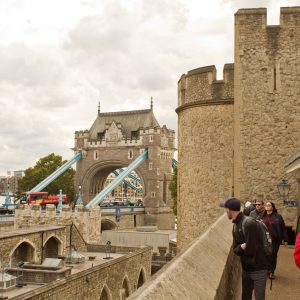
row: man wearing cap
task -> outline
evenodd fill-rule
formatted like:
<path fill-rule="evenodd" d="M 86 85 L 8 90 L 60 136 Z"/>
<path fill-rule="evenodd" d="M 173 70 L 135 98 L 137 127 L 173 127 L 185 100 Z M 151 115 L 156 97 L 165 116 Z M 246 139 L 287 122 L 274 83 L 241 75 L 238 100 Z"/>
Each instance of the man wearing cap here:
<path fill-rule="evenodd" d="M 243 271 L 242 278 L 242 300 L 251 300 L 252 298 L 253 288 L 254 290 L 255 300 L 265 300 L 265 291 L 267 275 L 267 261 L 263 246 L 262 233 L 254 219 L 247 217 L 240 211 L 241 207 L 241 202 L 235 198 L 230 198 L 219 205 L 225 209 L 225 210 L 229 219 L 233 221 L 233 250 L 236 255 L 240 256 Z"/>

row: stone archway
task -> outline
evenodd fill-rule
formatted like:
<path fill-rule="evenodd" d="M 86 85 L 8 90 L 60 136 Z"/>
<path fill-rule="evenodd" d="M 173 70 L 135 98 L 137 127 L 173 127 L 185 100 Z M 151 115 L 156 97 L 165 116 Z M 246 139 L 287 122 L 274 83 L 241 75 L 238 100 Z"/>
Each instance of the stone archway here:
<path fill-rule="evenodd" d="M 43 250 L 43 258 L 57 258 L 61 253 L 62 244 L 60 240 L 57 238 L 53 236 L 52 236 L 45 242 Z"/>
<path fill-rule="evenodd" d="M 99 300 L 112 300 L 112 297 L 110 292 L 107 286 L 105 284 L 101 292 L 101 294 Z"/>
<path fill-rule="evenodd" d="M 117 228 L 117 224 L 114 222 L 108 219 L 102 219 L 101 222 L 101 232 L 105 231 L 106 230 L 113 230 Z"/>
<path fill-rule="evenodd" d="M 81 185 L 82 192 L 83 194 L 84 202 L 88 202 L 98 194 L 104 187 L 105 182 L 109 175 L 109 174 L 118 169 L 126 167 L 128 163 L 119 160 L 113 161 L 108 160 L 100 162 L 93 165 L 87 169 L 83 177 Z M 143 183 L 144 194 L 143 198 L 147 193 L 147 187 L 145 184 L 145 177 L 147 177 L 141 169 L 137 168 L 135 171 L 140 179 Z"/>
<path fill-rule="evenodd" d="M 141 287 L 146 281 L 146 273 L 144 269 L 145 268 L 141 268 L 139 275 L 137 286 L 137 288 Z"/>
<path fill-rule="evenodd" d="M 10 256 L 11 264 L 13 266 L 17 266 L 19 263 L 24 262 L 34 263 L 36 259 L 36 250 L 34 246 L 30 242 L 26 241 L 22 241 L 17 245 Z"/>
<path fill-rule="evenodd" d="M 128 296 L 129 298 L 130 292 L 130 288 L 129 281 L 127 277 L 128 276 L 126 276 L 123 281 L 121 290 L 120 291 L 120 299 L 123 300 L 127 298 Z"/>

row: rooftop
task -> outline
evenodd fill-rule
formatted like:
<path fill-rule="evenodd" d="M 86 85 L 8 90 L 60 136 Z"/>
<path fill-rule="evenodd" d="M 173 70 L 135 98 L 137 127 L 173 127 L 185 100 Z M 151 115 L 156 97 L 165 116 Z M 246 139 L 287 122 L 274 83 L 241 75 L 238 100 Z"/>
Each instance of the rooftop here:
<path fill-rule="evenodd" d="M 127 254 L 114 253 L 110 254 L 111 259 L 106 259 L 107 256 L 106 253 L 98 252 L 81 252 L 79 253 L 85 256 L 85 260 L 83 263 L 75 264 L 65 264 L 66 267 L 72 267 L 71 274 L 71 275 L 76 274 L 89 269 L 99 266 L 108 262 L 111 262 Z M 6 291 L 0 292 L 0 296 L 5 296 L 9 299 L 16 296 L 21 295 L 36 289 L 44 285 L 42 284 L 28 284 L 21 287 L 15 287 L 10 289 Z"/>

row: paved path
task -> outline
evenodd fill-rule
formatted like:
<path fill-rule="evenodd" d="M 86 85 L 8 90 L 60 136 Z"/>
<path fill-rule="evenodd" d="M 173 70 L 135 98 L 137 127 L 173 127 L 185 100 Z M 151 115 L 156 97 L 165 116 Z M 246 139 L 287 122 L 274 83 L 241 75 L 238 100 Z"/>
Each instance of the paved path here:
<path fill-rule="evenodd" d="M 266 300 L 300 300 L 300 269 L 295 265 L 293 255 L 294 247 L 290 246 L 284 247 L 282 245 L 279 251 L 277 267 L 275 274 L 277 279 L 273 280 L 272 290 L 270 290 L 270 280 L 267 281 L 266 294 Z"/>

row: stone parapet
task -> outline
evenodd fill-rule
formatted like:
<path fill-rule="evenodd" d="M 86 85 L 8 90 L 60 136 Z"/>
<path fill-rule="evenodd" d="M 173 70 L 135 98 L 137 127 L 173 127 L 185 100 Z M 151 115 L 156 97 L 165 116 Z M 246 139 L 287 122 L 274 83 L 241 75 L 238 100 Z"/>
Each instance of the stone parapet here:
<path fill-rule="evenodd" d="M 52 204 L 46 205 L 46 210 L 41 210 L 40 205 L 20 205 L 15 211 L 15 229 L 28 227 L 41 224 L 45 225 L 46 224 L 58 225 L 67 226 L 72 224 L 75 224 L 83 238 L 87 242 L 96 243 L 100 242 L 101 222 L 101 216 L 100 207 L 95 207 L 88 209 L 82 206 L 76 206 L 73 213 L 71 207 L 63 205 L 61 213 L 56 213 L 56 207 Z"/>
<path fill-rule="evenodd" d="M 215 66 L 211 66 L 203 67 L 189 71 L 188 70 L 187 74 L 182 75 L 178 83 L 178 108 L 189 103 L 193 103 L 197 101 L 209 101 L 214 102 L 229 99 L 233 100 L 234 73 L 234 64 L 225 64 L 223 70 L 223 80 L 216 80 L 216 70 Z"/>
<path fill-rule="evenodd" d="M 228 220 L 226 215 L 223 215 L 203 234 L 188 245 L 182 253 L 174 258 L 169 265 L 157 273 L 152 279 L 126 299 L 139 299 L 150 300 L 162 299 L 166 300 L 177 299 L 203 300 L 212 299 L 222 299 L 227 300 L 238 299 L 238 283 L 241 271 L 240 264 L 238 257 L 234 255 L 231 248 L 232 242 L 232 223 Z M 165 249 L 159 248 L 163 251 Z"/>

